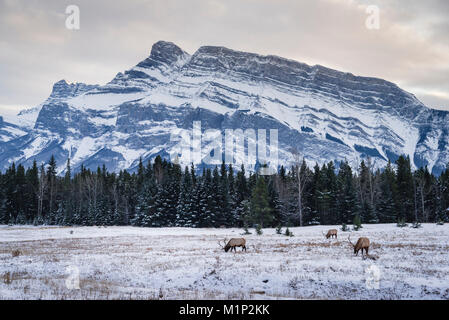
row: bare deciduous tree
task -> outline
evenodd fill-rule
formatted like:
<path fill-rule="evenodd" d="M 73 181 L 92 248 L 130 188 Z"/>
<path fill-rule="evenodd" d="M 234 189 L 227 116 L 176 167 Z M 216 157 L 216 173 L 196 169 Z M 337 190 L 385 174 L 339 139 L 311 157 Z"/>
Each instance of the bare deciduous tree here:
<path fill-rule="evenodd" d="M 43 204 L 44 197 L 48 184 L 48 180 L 46 177 L 44 165 L 42 164 L 41 166 L 39 180 L 39 186 L 37 191 L 38 205 L 38 218 L 40 219 L 42 218 Z"/>
<path fill-rule="evenodd" d="M 292 149 L 292 153 L 294 157 L 294 168 L 297 188 L 298 200 L 298 212 L 299 216 L 300 226 L 303 226 L 303 199 L 305 187 L 311 176 L 310 172 L 307 167 L 304 157 L 301 158 L 300 154 L 297 149 Z"/>

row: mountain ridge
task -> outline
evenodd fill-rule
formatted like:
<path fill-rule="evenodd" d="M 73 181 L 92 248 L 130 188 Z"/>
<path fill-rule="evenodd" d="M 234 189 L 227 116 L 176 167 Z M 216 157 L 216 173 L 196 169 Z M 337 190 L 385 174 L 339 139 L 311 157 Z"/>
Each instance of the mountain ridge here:
<path fill-rule="evenodd" d="M 49 98 L 40 105 L 34 127 L 27 130 L 25 134 L 0 143 L 0 167 L 3 171 L 12 161 L 28 165 L 35 159 L 39 162 L 46 161 L 54 153 L 62 173 L 68 156 L 75 168 L 83 164 L 93 168 L 104 163 L 112 171 L 134 168 L 140 157 L 146 161 L 158 155 L 166 156 L 177 148 L 170 141 L 170 133 L 180 128 L 191 130 L 193 121 L 201 121 L 203 129 L 267 129 L 279 129 L 280 163 L 288 165 L 293 159 L 290 149 L 297 148 L 310 163 L 347 159 L 355 168 L 360 159 L 371 157 L 375 167 L 382 167 L 389 160 L 393 161 L 401 154 L 409 155 L 414 166 L 428 165 L 436 174 L 444 169 L 449 160 L 447 149 L 449 138 L 448 112 L 428 108 L 413 95 L 401 89 L 394 83 L 378 78 L 357 76 L 318 65 L 310 66 L 304 63 L 272 55 L 259 55 L 216 46 L 203 46 L 190 55 L 172 42 L 158 41 L 153 45 L 149 56 L 124 72 L 120 72 L 106 85 L 70 84 L 63 80 L 56 82 Z"/>

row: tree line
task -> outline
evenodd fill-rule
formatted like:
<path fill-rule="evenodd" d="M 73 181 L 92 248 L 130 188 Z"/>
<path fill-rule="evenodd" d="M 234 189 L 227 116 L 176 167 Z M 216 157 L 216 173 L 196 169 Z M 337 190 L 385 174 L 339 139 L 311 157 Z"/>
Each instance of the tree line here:
<path fill-rule="evenodd" d="M 281 166 L 276 174 L 267 176 L 251 173 L 247 174 L 243 166 L 237 170 L 231 165 L 223 164 L 214 168 L 204 168 L 199 175 L 194 165 L 183 168 L 159 157 L 144 165 L 141 160 L 135 173 L 123 170 L 118 173 L 109 172 L 104 165 L 95 171 L 83 167 L 73 175 L 68 159 L 64 176 L 58 176 L 55 158 L 51 157 L 48 163 L 38 166 L 35 161 L 30 169 L 13 163 L 4 173 L 0 173 L 0 224 L 97 225 L 130 225 L 148 227 L 267 227 L 327 224 L 349 224 L 356 220 L 365 223 L 390 223 L 399 221 L 416 222 L 446 222 L 448 218 L 449 200 L 449 166 L 437 177 L 425 167 L 412 171 L 409 157 L 400 156 L 394 165 L 389 162 L 385 168 L 373 170 L 370 159 L 361 161 L 355 173 L 346 160 L 336 166 L 333 161 L 309 168 L 304 160 L 297 159 L 291 168 Z"/>

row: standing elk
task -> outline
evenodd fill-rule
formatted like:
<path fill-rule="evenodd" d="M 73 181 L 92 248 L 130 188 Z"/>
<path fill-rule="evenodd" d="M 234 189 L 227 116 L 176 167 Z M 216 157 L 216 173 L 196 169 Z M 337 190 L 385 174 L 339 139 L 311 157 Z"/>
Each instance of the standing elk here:
<path fill-rule="evenodd" d="M 333 237 L 337 238 L 337 229 L 332 229 L 328 230 L 327 234 L 323 234 L 325 233 L 322 234 L 328 239 Z"/>
<path fill-rule="evenodd" d="M 351 236 L 348 236 L 348 240 L 353 247 L 354 249 L 354 253 L 357 257 L 359 251 L 361 250 L 362 252 L 362 258 L 363 256 L 363 250 L 365 250 L 365 253 L 368 257 L 368 254 L 370 243 L 369 239 L 365 237 L 360 237 L 355 245 L 351 242 L 350 237 Z"/>
<path fill-rule="evenodd" d="M 242 252 L 244 249 L 246 253 L 246 240 L 243 238 L 231 238 L 226 244 L 226 237 L 223 241 L 223 245 L 224 243 L 225 245 L 224 247 L 219 240 L 218 244 L 226 251 L 224 252 L 228 252 L 231 248 L 231 252 L 233 248 L 235 253 L 236 251 L 236 247 L 242 247 Z"/>

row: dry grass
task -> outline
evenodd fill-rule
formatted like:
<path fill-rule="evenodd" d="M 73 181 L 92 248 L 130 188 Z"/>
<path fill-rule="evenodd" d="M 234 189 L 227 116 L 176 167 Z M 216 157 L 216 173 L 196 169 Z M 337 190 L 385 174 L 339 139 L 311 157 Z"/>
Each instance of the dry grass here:
<path fill-rule="evenodd" d="M 157 235 L 100 236 L 93 238 L 83 238 L 80 231 L 73 227 L 76 238 L 68 238 L 6 242 L 0 242 L 0 265 L 4 262 L 6 267 L 0 268 L 0 300 L 2 288 L 13 297 L 39 299 L 218 299 L 287 298 L 328 299 L 369 297 L 376 298 L 403 298 L 408 293 L 418 291 L 405 283 L 411 278 L 440 280 L 443 284 L 449 273 L 443 267 L 447 261 L 447 243 L 414 242 L 414 237 L 404 237 L 380 233 L 367 236 L 378 241 L 371 244 L 370 253 L 379 257 L 375 262 L 356 257 L 347 241 L 322 239 L 321 234 L 301 236 L 300 231 L 294 230 L 295 237 L 289 238 L 272 234 L 247 236 L 248 250 L 226 253 L 217 245 L 217 240 L 225 238 L 213 230 L 206 236 L 203 231 L 197 235 Z M 373 262 L 382 268 L 382 275 L 395 285 L 383 289 L 382 295 L 364 290 L 363 282 L 364 268 Z M 75 265 L 80 267 L 80 290 L 69 290 L 66 286 L 67 273 L 66 267 L 70 265 Z M 439 289 L 437 297 L 444 295 L 445 290 Z M 430 296 L 435 290 L 428 289 Z M 13 251 L 20 251 L 14 257 Z"/>

